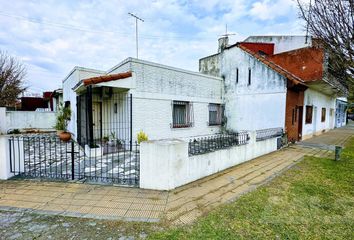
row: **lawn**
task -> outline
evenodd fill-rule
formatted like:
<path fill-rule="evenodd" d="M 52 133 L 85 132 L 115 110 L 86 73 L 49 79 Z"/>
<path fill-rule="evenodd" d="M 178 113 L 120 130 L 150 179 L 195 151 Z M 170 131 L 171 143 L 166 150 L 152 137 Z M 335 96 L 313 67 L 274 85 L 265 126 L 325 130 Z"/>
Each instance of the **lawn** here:
<path fill-rule="evenodd" d="M 307 157 L 300 163 L 267 185 L 260 188 L 253 192 L 243 196 L 235 202 L 221 206 L 200 219 L 192 225 L 172 228 L 150 234 L 149 239 L 354 239 L 354 138 L 351 138 L 343 152 L 341 161 L 323 158 Z"/>

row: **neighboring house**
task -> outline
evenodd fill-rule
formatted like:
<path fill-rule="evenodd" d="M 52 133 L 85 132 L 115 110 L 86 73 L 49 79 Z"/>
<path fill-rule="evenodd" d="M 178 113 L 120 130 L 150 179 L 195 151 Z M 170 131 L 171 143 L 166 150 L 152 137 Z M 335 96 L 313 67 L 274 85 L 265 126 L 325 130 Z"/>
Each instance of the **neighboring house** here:
<path fill-rule="evenodd" d="M 59 89 L 54 90 L 51 95 L 51 100 L 52 98 L 51 105 L 51 110 L 55 112 L 58 111 L 59 106 L 63 103 L 63 89 L 59 88 Z"/>
<path fill-rule="evenodd" d="M 227 118 L 227 127 L 234 129 L 244 129 L 257 130 L 266 128 L 281 127 L 285 128 L 289 141 L 298 141 L 320 133 L 334 127 L 334 113 L 336 97 L 347 95 L 347 88 L 341 84 L 328 73 L 326 55 L 322 49 L 317 47 L 312 38 L 299 36 L 257 36 L 247 38 L 244 42 L 228 45 L 228 39 L 224 37 L 219 40 L 219 50 L 217 54 L 200 59 L 200 72 L 225 77 L 225 114 Z"/>
<path fill-rule="evenodd" d="M 49 100 L 43 97 L 21 97 L 19 100 L 18 104 L 16 104 L 16 110 L 25 111 L 36 111 L 40 110 L 44 111 L 44 110 L 48 111 L 50 109 L 50 105 Z"/>
<path fill-rule="evenodd" d="M 284 128 L 285 123 L 284 119 L 285 113 L 286 91 L 286 78 L 281 74 L 260 61 L 251 54 L 241 48 L 239 44 L 228 45 L 228 38 L 221 38 L 219 41 L 219 49 L 218 53 L 211 56 L 200 59 L 200 72 L 224 78 L 225 96 L 225 116 L 227 120 L 227 128 L 235 131 L 246 130 L 257 130 L 273 128 Z M 266 45 L 264 51 L 268 50 Z"/>
<path fill-rule="evenodd" d="M 136 59 L 128 58 L 122 62 L 106 72 L 81 68 L 76 67 L 63 81 L 64 97 L 64 102 L 70 101 L 70 105 L 73 111 L 71 120 L 69 124 L 69 129 L 81 144 L 92 144 L 100 139 L 108 138 L 117 138 L 126 143 L 135 141 L 138 131 L 144 131 L 150 139 L 183 138 L 219 133 L 222 121 L 223 99 L 223 79 L 199 73 Z"/>

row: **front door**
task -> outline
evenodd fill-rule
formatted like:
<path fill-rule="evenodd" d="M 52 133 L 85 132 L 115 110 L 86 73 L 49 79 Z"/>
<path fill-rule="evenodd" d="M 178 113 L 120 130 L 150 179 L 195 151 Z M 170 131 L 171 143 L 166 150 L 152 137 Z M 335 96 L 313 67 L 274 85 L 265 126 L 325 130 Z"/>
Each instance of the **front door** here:
<path fill-rule="evenodd" d="M 92 108 L 93 132 L 93 136 L 95 140 L 100 139 L 102 139 L 102 103 L 100 102 L 93 102 L 92 104 Z"/>

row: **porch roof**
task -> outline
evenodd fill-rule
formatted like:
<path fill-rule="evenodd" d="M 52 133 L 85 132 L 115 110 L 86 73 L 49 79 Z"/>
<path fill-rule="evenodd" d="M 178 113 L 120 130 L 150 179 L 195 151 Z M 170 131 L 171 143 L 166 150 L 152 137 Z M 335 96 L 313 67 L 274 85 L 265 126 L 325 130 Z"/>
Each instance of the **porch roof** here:
<path fill-rule="evenodd" d="M 102 75 L 100 76 L 83 79 L 83 85 L 85 86 L 92 85 L 100 83 L 112 81 L 122 79 L 128 78 L 132 76 L 132 72 L 130 71 L 126 72 L 120 73 L 106 75 Z"/>

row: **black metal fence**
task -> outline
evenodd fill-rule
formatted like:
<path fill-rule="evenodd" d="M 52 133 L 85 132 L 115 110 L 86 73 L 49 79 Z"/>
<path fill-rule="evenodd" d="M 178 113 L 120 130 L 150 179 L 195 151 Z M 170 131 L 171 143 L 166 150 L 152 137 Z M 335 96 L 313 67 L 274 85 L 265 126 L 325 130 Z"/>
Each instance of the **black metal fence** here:
<path fill-rule="evenodd" d="M 207 153 L 227 148 L 234 146 L 247 144 L 249 142 L 250 138 L 249 134 L 246 132 L 238 132 L 240 133 L 221 134 L 205 137 L 191 139 L 189 142 L 189 156 L 196 155 Z"/>
<path fill-rule="evenodd" d="M 130 142 L 126 144 L 121 142 L 120 144 L 112 143 L 106 145 L 96 144 L 94 148 L 83 148 L 76 141 L 63 142 L 54 134 L 38 134 L 36 135 L 31 135 L 13 136 L 9 139 L 10 167 L 11 172 L 20 177 L 41 178 L 60 180 L 76 180 L 103 183 L 110 183 L 123 185 L 138 186 L 139 182 L 140 156 L 139 145 L 136 143 L 131 146 Z"/>
<path fill-rule="evenodd" d="M 132 140 L 132 96 L 126 92 L 118 92 L 114 88 L 106 87 L 95 87 L 97 88 L 88 87 L 84 93 L 77 97 L 77 132 L 78 136 L 77 139 L 81 146 L 87 145 L 92 145 L 96 142 L 118 141 L 123 144 L 128 143 L 134 144 Z"/>
<path fill-rule="evenodd" d="M 279 137 L 283 135 L 283 129 L 281 128 L 268 128 L 270 129 L 266 129 L 258 130 L 256 132 L 256 141 L 261 141 L 272 138 Z"/>

